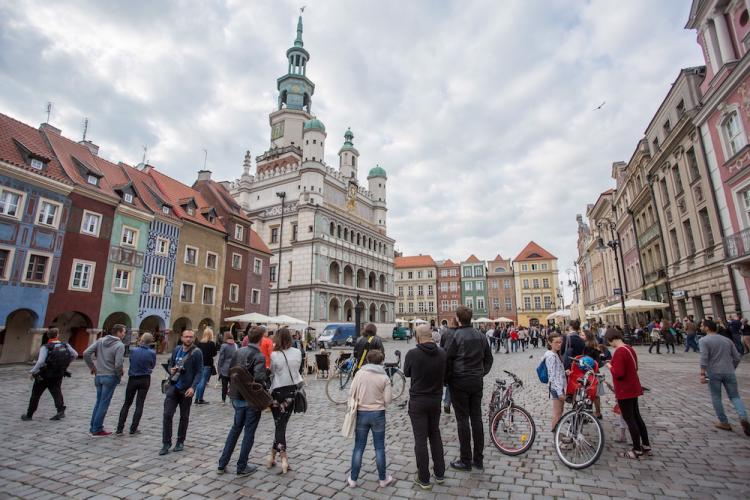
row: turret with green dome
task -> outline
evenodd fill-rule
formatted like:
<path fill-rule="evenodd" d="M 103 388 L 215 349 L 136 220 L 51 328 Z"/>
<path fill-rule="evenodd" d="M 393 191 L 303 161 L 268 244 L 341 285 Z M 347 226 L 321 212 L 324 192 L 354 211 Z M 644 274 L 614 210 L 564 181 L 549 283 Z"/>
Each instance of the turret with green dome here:
<path fill-rule="evenodd" d="M 377 165 L 369 171 L 368 178 L 381 177 L 386 178 L 387 180 L 387 175 L 385 170 L 381 167 Z"/>
<path fill-rule="evenodd" d="M 320 130 L 325 132 L 325 126 L 317 117 L 313 117 L 312 119 L 305 121 L 303 126 L 303 130 L 307 131 L 308 130 Z"/>

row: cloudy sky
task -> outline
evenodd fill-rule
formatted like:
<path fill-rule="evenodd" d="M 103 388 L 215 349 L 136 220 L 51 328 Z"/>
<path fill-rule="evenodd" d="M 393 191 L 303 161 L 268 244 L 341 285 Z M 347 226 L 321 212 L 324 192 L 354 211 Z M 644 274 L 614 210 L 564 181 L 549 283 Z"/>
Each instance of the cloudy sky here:
<path fill-rule="evenodd" d="M 336 155 L 346 127 L 351 125 L 360 154 L 360 181 L 376 163 L 388 170 L 389 232 L 405 254 L 428 253 L 437 258 L 513 256 L 532 238 L 560 258 L 563 271 L 575 259 L 576 215 L 612 184 L 610 169 L 612 161 L 627 160 L 681 67 L 702 64 L 694 33 L 683 29 L 690 7 L 690 0 L 568 1 L 322 1 L 192 1 L 0 0 L 0 111 L 36 126 L 44 120 L 47 101 L 55 103 L 50 121 L 70 137 L 80 138 L 84 116 L 89 118 L 89 138 L 100 145 L 103 157 L 138 164 L 147 144 L 150 163 L 189 184 L 203 164 L 203 149 L 208 149 L 208 165 L 217 179 L 235 179 L 240 173 L 245 149 L 260 155 L 269 145 L 268 113 L 276 107 L 276 79 L 286 71 L 285 52 L 294 39 L 298 7 L 306 2 L 304 43 L 311 55 L 307 74 L 316 84 L 312 111 L 327 125 L 328 164 L 338 165 Z"/>

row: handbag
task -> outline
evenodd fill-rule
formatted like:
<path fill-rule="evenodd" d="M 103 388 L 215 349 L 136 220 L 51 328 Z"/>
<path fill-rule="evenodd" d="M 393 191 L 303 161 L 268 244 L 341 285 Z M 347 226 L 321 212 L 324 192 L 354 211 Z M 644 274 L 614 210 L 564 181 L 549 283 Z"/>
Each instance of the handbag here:
<path fill-rule="evenodd" d="M 296 387 L 294 397 L 294 413 L 305 413 L 307 409 L 307 400 L 306 393 L 303 387 L 303 382 L 300 382 Z M 284 356 L 290 377 L 292 383 L 294 379 L 291 372 L 287 357 L 283 351 L 281 351 L 282 355 Z"/>
<path fill-rule="evenodd" d="M 341 435 L 346 438 L 353 438 L 355 433 L 358 407 L 358 403 L 356 398 L 356 394 L 352 394 L 349 399 L 341 430 Z"/>

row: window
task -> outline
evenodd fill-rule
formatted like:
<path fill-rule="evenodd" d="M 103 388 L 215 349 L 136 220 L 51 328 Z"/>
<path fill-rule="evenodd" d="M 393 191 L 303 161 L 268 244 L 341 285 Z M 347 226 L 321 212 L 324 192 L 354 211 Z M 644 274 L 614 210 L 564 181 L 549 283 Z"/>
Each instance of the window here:
<path fill-rule="evenodd" d="M 671 131 L 671 124 L 669 120 L 666 120 L 664 124 L 663 125 L 663 130 L 666 137 Z"/>
<path fill-rule="evenodd" d="M 19 219 L 21 218 L 21 205 L 24 197 L 23 193 L 10 190 L 7 188 L 0 188 L 0 215 L 3 215 Z"/>
<path fill-rule="evenodd" d="M 505 309 L 509 311 L 512 310 L 512 299 L 510 298 L 506 298 L 505 301 Z"/>
<path fill-rule="evenodd" d="M 101 221 L 101 215 L 96 213 L 90 212 L 84 209 L 82 217 L 81 228 L 81 233 L 86 234 L 97 237 L 99 236 Z"/>
<path fill-rule="evenodd" d="M 74 259 L 72 264 L 71 277 L 69 289 L 81 291 L 91 291 L 93 277 L 95 266 L 94 262 L 85 261 Z"/>
<path fill-rule="evenodd" d="M 215 287 L 204 285 L 202 295 L 202 304 L 207 305 L 214 305 Z"/>
<path fill-rule="evenodd" d="M 534 299 L 534 309 L 536 310 L 540 310 L 541 308 L 541 297 L 537 296 L 535 296 Z"/>
<path fill-rule="evenodd" d="M 443 269 L 442 271 L 441 269 L 440 276 L 443 277 L 447 277 L 448 275 L 448 270 Z"/>
<path fill-rule="evenodd" d="M 485 303 L 483 298 L 479 297 L 476 302 L 478 311 L 479 310 L 485 310 Z"/>
<path fill-rule="evenodd" d="M 499 284 L 498 280 L 492 280 L 491 283 L 491 288 L 496 290 L 497 289 L 499 288 Z"/>
<path fill-rule="evenodd" d="M 682 117 L 682 116 L 685 112 L 685 104 L 684 100 L 680 100 L 676 107 L 676 109 L 678 117 Z"/>
<path fill-rule="evenodd" d="M 511 286 L 510 279 L 505 279 L 504 282 L 504 289 L 510 289 L 510 284 Z"/>
<path fill-rule="evenodd" d="M 194 208 L 192 206 L 188 206 L 186 210 L 189 216 L 190 215 L 194 215 Z"/>
<path fill-rule="evenodd" d="M 423 296 L 424 294 L 424 289 L 423 285 L 418 285 L 417 289 L 418 291 L 418 296 Z"/>
<path fill-rule="evenodd" d="M 254 304 L 260 304 L 261 298 L 261 291 L 258 289 L 252 289 L 251 294 L 251 303 Z"/>
<path fill-rule="evenodd" d="M 454 268 L 452 269 L 451 269 L 449 274 L 451 277 L 455 277 L 458 276 L 458 269 Z"/>
<path fill-rule="evenodd" d="M 433 272 L 432 270 L 428 270 L 427 273 L 427 278 L 433 278 Z"/>
<path fill-rule="evenodd" d="M 35 169 L 40 170 L 44 167 L 44 162 L 36 158 L 31 158 L 30 162 L 30 166 Z"/>
<path fill-rule="evenodd" d="M 278 243 L 279 229 L 278 227 L 275 227 L 271 228 L 271 235 L 270 242 L 273 243 Z"/>
<path fill-rule="evenodd" d="M 470 267 L 465 267 L 463 270 L 463 276 L 466 277 L 472 277 L 472 268 Z"/>
<path fill-rule="evenodd" d="M 528 271 L 528 265 L 526 264 L 522 264 L 522 271 Z"/>
<path fill-rule="evenodd" d="M 451 310 L 455 311 L 457 309 L 458 305 L 458 300 L 451 300 Z"/>
<path fill-rule="evenodd" d="M 446 282 L 441 282 L 440 287 L 440 291 L 443 292 L 448 292 L 448 283 Z"/>
<path fill-rule="evenodd" d="M 413 286 L 408 286 L 407 291 L 407 295 L 410 297 L 414 296 L 413 295 Z"/>
<path fill-rule="evenodd" d="M 549 279 L 547 278 L 543 278 L 542 283 L 543 288 L 549 288 Z"/>
<path fill-rule="evenodd" d="M 60 214 L 62 208 L 61 204 L 44 199 L 40 199 L 36 220 L 37 224 L 58 228 Z"/>
<path fill-rule="evenodd" d="M 455 282 L 451 282 L 449 287 L 451 292 L 457 292 L 459 289 L 459 283 L 454 281 Z"/>
<path fill-rule="evenodd" d="M 242 266 L 242 256 L 241 254 L 233 253 L 231 263 L 232 269 L 240 270 Z"/>
<path fill-rule="evenodd" d="M 87 176 L 87 183 L 91 184 L 92 185 L 98 185 L 98 179 L 96 176 L 89 174 Z"/>
<path fill-rule="evenodd" d="M 715 245 L 715 241 L 713 235 L 709 215 L 706 207 L 698 212 L 702 232 L 705 241 L 706 249 L 711 249 Z"/>
<path fill-rule="evenodd" d="M 409 313 L 413 313 L 414 311 L 414 304 L 413 302 L 409 302 L 408 305 L 408 311 Z"/>
<path fill-rule="evenodd" d="M 473 298 L 469 297 L 465 299 L 465 303 L 464 305 L 470 309 L 474 310 L 474 305 Z"/>
<path fill-rule="evenodd" d="M 688 168 L 690 175 L 691 182 L 699 178 L 700 178 L 700 171 L 695 152 L 694 148 L 690 148 L 686 153 Z"/>
<path fill-rule="evenodd" d="M 183 282 L 181 285 L 180 302 L 187 303 L 193 303 L 194 299 L 194 292 L 195 286 L 193 283 L 189 283 Z"/>
<path fill-rule="evenodd" d="M 130 292 L 131 276 L 131 271 L 126 269 L 120 268 L 115 268 L 113 283 L 113 291 L 118 292 Z"/>
<path fill-rule="evenodd" d="M 533 284 L 533 288 L 538 289 L 540 287 L 540 283 L 539 279 L 533 279 L 532 284 Z"/>
<path fill-rule="evenodd" d="M 552 303 L 551 297 L 549 296 L 545 296 L 544 299 L 544 307 L 547 311 L 548 310 L 553 308 Z"/>
<path fill-rule="evenodd" d="M 429 296 L 433 296 L 434 294 L 434 292 L 433 285 L 428 285 L 428 289 L 427 294 Z"/>
<path fill-rule="evenodd" d="M 481 266 L 474 266 L 474 275 L 475 277 L 479 277 L 483 276 L 483 267 Z"/>
<path fill-rule="evenodd" d="M 399 303 L 398 306 L 398 310 L 399 314 L 403 314 L 404 312 L 404 305 L 403 303 Z"/>
<path fill-rule="evenodd" d="M 138 230 L 127 226 L 123 226 L 121 237 L 121 244 L 124 246 L 136 247 L 138 240 Z"/>
<path fill-rule="evenodd" d="M 217 270 L 218 260 L 218 256 L 216 253 L 212 252 L 206 252 L 206 268 L 213 270 Z"/>
<path fill-rule="evenodd" d="M 523 282 L 523 287 L 524 289 L 528 289 L 529 287 L 529 281 L 528 279 L 524 279 Z"/>
<path fill-rule="evenodd" d="M 163 214 L 168 215 L 170 214 L 170 207 L 165 205 L 163 207 L 162 205 L 162 210 Z"/>
<path fill-rule="evenodd" d="M 398 296 L 403 296 L 403 286 L 399 286 L 398 289 Z"/>
<path fill-rule="evenodd" d="M 473 283 L 471 282 L 465 282 L 464 287 L 465 291 L 472 291 L 473 289 Z"/>
<path fill-rule="evenodd" d="M 531 271 L 535 271 L 539 269 L 538 268 L 537 264 L 531 264 Z"/>
<path fill-rule="evenodd" d="M 689 256 L 693 256 L 696 252 L 695 242 L 693 235 L 692 228 L 689 218 L 688 220 L 683 221 L 683 225 L 687 247 L 686 250 Z"/>
<path fill-rule="evenodd" d="M 239 299 L 240 288 L 238 284 L 230 284 L 229 289 L 229 302 L 233 303 L 237 303 Z"/>
<path fill-rule="evenodd" d="M 417 279 L 422 279 L 423 275 L 422 271 L 417 271 Z"/>
<path fill-rule="evenodd" d="M 165 277 L 160 275 L 153 275 L 151 279 L 150 292 L 149 290 L 150 295 L 158 296 L 162 296 L 164 293 Z"/>
<path fill-rule="evenodd" d="M 440 307 L 442 311 L 444 311 L 448 310 L 449 305 L 449 301 L 447 300 L 442 300 L 441 303 Z"/>
<path fill-rule="evenodd" d="M 26 266 L 25 277 L 23 281 L 31 283 L 46 284 L 48 279 L 50 256 L 41 254 L 29 253 L 27 257 Z"/>
<path fill-rule="evenodd" d="M 745 145 L 745 141 L 742 137 L 741 127 L 739 121 L 739 117 L 737 111 L 731 111 L 722 123 L 722 127 L 726 143 L 728 156 L 733 156 Z"/>
<path fill-rule="evenodd" d="M 670 199 L 668 189 L 667 182 L 665 178 L 660 178 L 659 183 L 661 191 L 662 201 L 663 205 L 666 205 L 670 203 Z"/>
<path fill-rule="evenodd" d="M 678 165 L 674 165 L 672 169 L 673 180 L 675 185 L 676 195 L 682 194 L 683 188 L 681 176 Z"/>
<path fill-rule="evenodd" d="M 524 309 L 526 310 L 530 310 L 531 308 L 531 298 L 529 297 L 524 297 Z"/>
<path fill-rule="evenodd" d="M 542 263 L 541 266 L 541 270 L 543 270 L 543 271 L 548 269 L 548 265 L 546 263 Z"/>
<path fill-rule="evenodd" d="M 499 298 L 493 298 L 493 307 L 495 310 L 499 309 L 500 305 L 500 301 Z"/>
<path fill-rule="evenodd" d="M 162 237 L 157 237 L 156 242 L 155 250 L 155 254 L 163 256 L 167 256 L 169 252 L 170 240 Z"/>
<path fill-rule="evenodd" d="M 481 291 L 484 290 L 484 282 L 482 281 L 477 281 L 475 287 L 477 291 Z"/>
<path fill-rule="evenodd" d="M 234 236 L 235 240 L 242 241 L 243 241 L 244 237 L 244 226 L 237 224 L 239 225 L 235 225 L 235 232 Z"/>
<path fill-rule="evenodd" d="M 418 309 L 417 309 L 419 313 L 421 313 L 425 312 L 425 303 L 423 302 L 418 302 Z"/>
<path fill-rule="evenodd" d="M 130 193 L 125 193 L 123 196 L 124 201 L 127 203 L 132 203 L 133 201 L 133 195 Z"/>
<path fill-rule="evenodd" d="M 673 257 L 675 262 L 679 261 L 681 257 L 680 252 L 679 243 L 677 233 L 675 228 L 670 231 L 670 239 L 672 247 Z"/>
<path fill-rule="evenodd" d="M 262 260 L 257 258 L 254 258 L 254 273 L 257 274 L 262 274 Z"/>
<path fill-rule="evenodd" d="M 407 275 L 407 279 L 413 279 L 413 272 L 408 272 Z"/>
<path fill-rule="evenodd" d="M 270 278 L 270 282 L 276 282 L 277 280 L 277 265 L 271 265 L 270 267 L 269 265 Z"/>
<path fill-rule="evenodd" d="M 14 252 L 13 248 L 4 247 L 0 249 L 0 280 L 6 281 L 9 279 L 13 261 Z"/>
<path fill-rule="evenodd" d="M 293 241 L 297 241 L 298 231 L 298 225 L 296 224 L 292 224 L 292 236 L 291 240 Z"/>
<path fill-rule="evenodd" d="M 198 260 L 198 248 L 186 245 L 185 250 L 184 262 L 187 264 L 197 266 Z"/>

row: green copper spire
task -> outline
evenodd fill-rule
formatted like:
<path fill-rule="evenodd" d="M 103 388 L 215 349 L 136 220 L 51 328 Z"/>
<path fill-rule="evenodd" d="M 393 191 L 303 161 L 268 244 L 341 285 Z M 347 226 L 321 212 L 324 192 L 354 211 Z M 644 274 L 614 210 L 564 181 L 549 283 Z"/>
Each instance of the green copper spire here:
<path fill-rule="evenodd" d="M 345 141 L 344 146 L 347 146 L 352 147 L 353 145 L 352 140 L 354 137 L 353 133 L 351 131 L 349 126 L 344 136 L 345 137 Z"/>
<path fill-rule="evenodd" d="M 302 16 L 301 13 L 298 19 L 297 30 L 297 36 L 294 42 L 294 46 L 297 47 L 303 47 L 304 45 L 302 38 L 303 26 L 302 20 Z"/>

